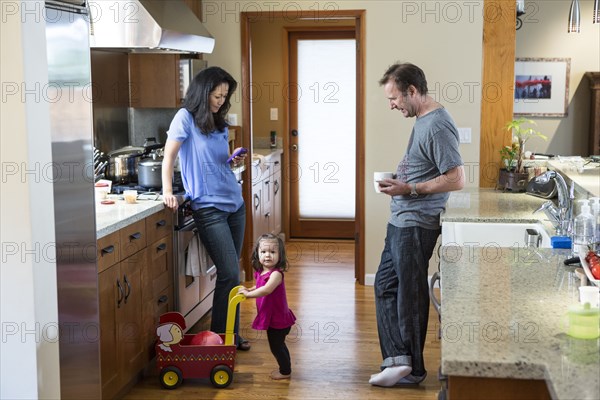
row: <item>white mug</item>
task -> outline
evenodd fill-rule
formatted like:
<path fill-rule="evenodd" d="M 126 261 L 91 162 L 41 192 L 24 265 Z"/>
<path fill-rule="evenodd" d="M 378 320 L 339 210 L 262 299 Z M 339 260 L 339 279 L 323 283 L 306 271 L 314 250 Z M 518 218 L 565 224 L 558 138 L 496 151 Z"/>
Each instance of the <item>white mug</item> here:
<path fill-rule="evenodd" d="M 377 193 L 381 193 L 380 191 L 379 184 L 378 182 L 384 179 L 393 179 L 394 175 L 392 172 L 374 172 L 374 186 L 375 190 Z"/>

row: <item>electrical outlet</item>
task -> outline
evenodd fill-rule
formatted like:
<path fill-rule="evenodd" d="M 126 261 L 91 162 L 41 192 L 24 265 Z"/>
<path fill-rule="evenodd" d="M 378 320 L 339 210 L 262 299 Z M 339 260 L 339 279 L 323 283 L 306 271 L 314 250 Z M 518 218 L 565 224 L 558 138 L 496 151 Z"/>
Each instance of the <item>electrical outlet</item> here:
<path fill-rule="evenodd" d="M 458 128 L 460 143 L 471 143 L 471 128 Z"/>
<path fill-rule="evenodd" d="M 270 111 L 270 120 L 273 121 L 277 121 L 278 119 L 278 108 L 271 108 Z"/>

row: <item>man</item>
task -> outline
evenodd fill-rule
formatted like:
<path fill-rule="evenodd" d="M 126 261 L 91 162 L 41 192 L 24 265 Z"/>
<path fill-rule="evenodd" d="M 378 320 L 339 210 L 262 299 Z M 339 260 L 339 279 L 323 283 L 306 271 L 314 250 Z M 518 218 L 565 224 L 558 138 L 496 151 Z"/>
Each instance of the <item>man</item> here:
<path fill-rule="evenodd" d="M 390 386 L 407 383 L 417 384 L 426 378 L 423 356 L 429 314 L 428 265 L 441 230 L 439 217 L 444 208 L 449 196 L 448 192 L 462 189 L 464 185 L 463 162 L 458 150 L 459 136 L 456 126 L 446 109 L 429 95 L 425 75 L 419 67 L 409 63 L 391 65 L 379 82 L 383 87 L 392 110 L 397 109 L 407 118 L 416 117 L 405 155 L 398 165 L 395 179 L 384 179 L 379 184 L 381 192 L 391 196 L 391 217 L 387 226 L 385 245 L 375 280 L 376 309 L 379 338 L 383 359 L 380 372 L 371 376 L 369 383 L 379 386 Z"/>

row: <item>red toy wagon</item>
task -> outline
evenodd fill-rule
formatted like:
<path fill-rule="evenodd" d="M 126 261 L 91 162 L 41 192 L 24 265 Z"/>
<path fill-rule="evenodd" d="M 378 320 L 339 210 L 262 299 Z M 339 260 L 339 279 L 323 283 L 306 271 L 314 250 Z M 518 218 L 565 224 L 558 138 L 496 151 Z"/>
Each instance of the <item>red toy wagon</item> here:
<path fill-rule="evenodd" d="M 218 388 L 225 388 L 232 382 L 236 352 L 234 328 L 236 311 L 236 307 L 241 301 L 245 300 L 245 296 L 237 293 L 239 286 L 230 290 L 226 329 L 225 334 L 219 334 L 223 344 L 207 345 L 197 345 L 192 343 L 196 334 L 185 334 L 181 333 L 186 329 L 184 316 L 178 312 L 171 312 L 161 315 L 157 332 L 158 339 L 156 344 L 157 364 L 160 382 L 165 389 L 175 389 L 182 383 L 183 379 L 192 378 L 210 378 L 211 383 Z"/>

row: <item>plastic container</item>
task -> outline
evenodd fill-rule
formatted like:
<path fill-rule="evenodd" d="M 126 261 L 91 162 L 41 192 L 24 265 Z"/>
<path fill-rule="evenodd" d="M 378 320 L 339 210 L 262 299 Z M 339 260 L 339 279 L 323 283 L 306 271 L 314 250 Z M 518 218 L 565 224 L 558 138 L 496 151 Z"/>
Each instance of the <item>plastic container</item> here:
<path fill-rule="evenodd" d="M 590 209 L 589 200 L 578 200 L 581 204 L 581 213 L 574 219 L 573 226 L 573 254 L 578 255 L 581 253 L 587 253 L 589 247 L 594 241 L 596 227 L 595 221 Z"/>
<path fill-rule="evenodd" d="M 108 194 L 110 191 L 110 187 L 108 183 L 103 182 L 99 182 L 95 184 L 95 196 L 97 201 L 101 201 L 107 199 Z"/>
<path fill-rule="evenodd" d="M 596 243 L 596 248 L 600 248 L 600 197 L 593 197 L 589 199 L 591 202 L 591 211 L 595 221 L 595 230 L 594 243 Z"/>
<path fill-rule="evenodd" d="M 270 131 L 270 148 L 274 149 L 275 148 L 277 147 L 277 136 L 276 131 Z"/>
<path fill-rule="evenodd" d="M 600 337 L 600 309 L 591 307 L 589 303 L 582 305 L 577 305 L 570 307 L 567 315 L 568 319 L 567 334 L 572 337 L 582 339 L 595 339 Z"/>

